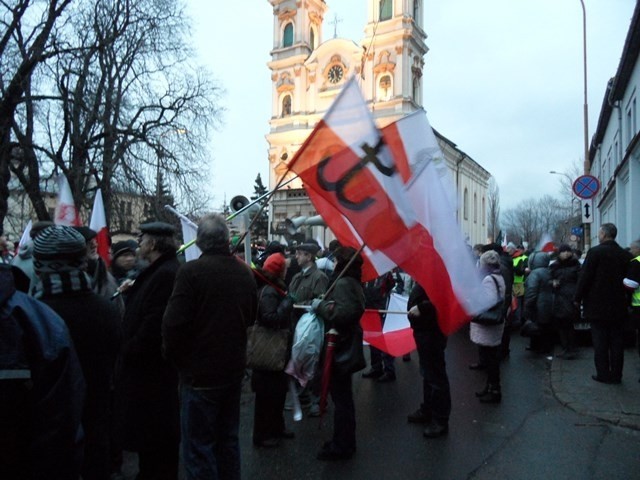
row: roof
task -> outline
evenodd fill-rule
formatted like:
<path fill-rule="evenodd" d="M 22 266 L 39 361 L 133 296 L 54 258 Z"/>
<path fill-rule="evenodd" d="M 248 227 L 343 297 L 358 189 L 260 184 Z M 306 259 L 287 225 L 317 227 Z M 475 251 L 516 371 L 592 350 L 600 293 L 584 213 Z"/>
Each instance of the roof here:
<path fill-rule="evenodd" d="M 597 146 L 601 144 L 607 128 L 613 110 L 612 103 L 623 98 L 624 94 L 627 89 L 634 67 L 637 62 L 640 51 L 640 3 L 637 3 L 632 17 L 618 68 L 615 77 L 609 80 L 607 88 L 604 97 L 596 130 L 592 138 L 591 146 L 589 154 L 589 160 L 592 161 L 595 156 Z"/>

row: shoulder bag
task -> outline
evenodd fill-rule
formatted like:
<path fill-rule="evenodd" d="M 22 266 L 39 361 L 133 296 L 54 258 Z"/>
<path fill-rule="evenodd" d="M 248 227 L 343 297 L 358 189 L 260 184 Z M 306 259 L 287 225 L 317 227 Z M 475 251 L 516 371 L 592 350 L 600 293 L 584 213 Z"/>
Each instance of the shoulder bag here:
<path fill-rule="evenodd" d="M 278 371 L 284 371 L 288 348 L 290 334 L 289 329 L 284 329 L 270 328 L 259 324 L 257 317 L 256 322 L 247 329 L 247 367 L 255 370 Z"/>
<path fill-rule="evenodd" d="M 505 319 L 504 299 L 500 298 L 497 303 L 487 310 L 475 316 L 471 321 L 477 324 L 490 326 L 495 325 L 499 325 L 503 323 Z M 499 285 L 493 274 L 491 277 L 495 284 L 499 296 Z"/>

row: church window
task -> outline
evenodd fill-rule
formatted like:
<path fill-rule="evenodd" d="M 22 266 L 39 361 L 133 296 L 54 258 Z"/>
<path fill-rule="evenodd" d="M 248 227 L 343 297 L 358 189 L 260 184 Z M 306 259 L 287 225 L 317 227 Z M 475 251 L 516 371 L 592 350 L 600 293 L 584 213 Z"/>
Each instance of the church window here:
<path fill-rule="evenodd" d="M 309 37 L 309 43 L 312 51 L 313 50 L 314 50 L 316 46 L 315 45 L 315 32 L 313 28 L 310 28 Z"/>
<path fill-rule="evenodd" d="M 379 0 L 379 21 L 383 21 L 391 19 L 392 15 L 392 0 Z"/>
<path fill-rule="evenodd" d="M 485 224 L 486 214 L 486 206 L 485 197 L 482 197 L 482 209 L 481 213 L 482 217 L 482 226 L 486 225 Z"/>
<path fill-rule="evenodd" d="M 282 100 L 282 111 L 281 116 L 283 117 L 290 116 L 291 114 L 291 106 L 292 102 L 291 95 L 285 95 Z"/>
<path fill-rule="evenodd" d="M 478 209 L 477 194 L 474 193 L 473 208 L 474 212 L 474 223 L 477 223 L 478 219 Z"/>
<path fill-rule="evenodd" d="M 468 220 L 469 214 L 469 196 L 468 189 L 466 188 L 464 189 L 463 200 L 463 216 L 464 220 Z"/>
<path fill-rule="evenodd" d="M 391 75 L 385 74 L 380 77 L 378 84 L 378 97 L 379 101 L 387 101 L 391 99 L 393 89 L 392 88 L 392 80 Z"/>
<path fill-rule="evenodd" d="M 294 32 L 293 23 L 289 22 L 284 28 L 283 35 L 283 47 L 287 47 L 292 46 L 293 42 L 293 36 Z"/>

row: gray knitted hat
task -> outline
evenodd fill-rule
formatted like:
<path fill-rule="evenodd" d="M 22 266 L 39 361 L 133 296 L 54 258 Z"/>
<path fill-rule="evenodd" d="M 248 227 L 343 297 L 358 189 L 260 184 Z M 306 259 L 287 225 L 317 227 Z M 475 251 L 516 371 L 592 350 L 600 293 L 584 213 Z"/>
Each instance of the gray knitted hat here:
<path fill-rule="evenodd" d="M 73 260 L 77 260 L 82 258 L 87 254 L 85 238 L 73 228 L 67 226 L 55 225 L 45 229 L 34 238 L 34 248 L 33 255 L 36 260 L 41 260 L 45 261 L 52 260 L 62 260 L 66 259 Z"/>

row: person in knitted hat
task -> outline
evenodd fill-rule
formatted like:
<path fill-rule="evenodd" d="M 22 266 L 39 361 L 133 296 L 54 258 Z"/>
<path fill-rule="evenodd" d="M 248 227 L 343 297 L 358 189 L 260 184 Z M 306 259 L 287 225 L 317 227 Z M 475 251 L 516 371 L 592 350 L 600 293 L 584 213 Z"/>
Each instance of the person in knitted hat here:
<path fill-rule="evenodd" d="M 82 235 L 71 227 L 56 225 L 45 229 L 34 238 L 34 267 L 39 279 L 35 287 L 35 297 L 48 305 L 64 320 L 71 334 L 86 381 L 86 401 L 81 423 L 85 432 L 85 451 L 82 478 L 108 478 L 110 473 L 109 450 L 109 430 L 111 422 L 109 403 L 110 389 L 120 342 L 120 313 L 113 303 L 92 291 L 90 279 L 85 271 L 87 255 L 86 243 Z"/>
<path fill-rule="evenodd" d="M 285 276 L 286 272 L 286 259 L 282 253 L 272 253 L 267 259 L 264 264 L 263 269 L 266 272 L 272 275 L 276 279 L 280 278 L 281 279 Z"/>
<path fill-rule="evenodd" d="M 293 438 L 294 434 L 285 428 L 284 409 L 286 394 L 288 389 L 287 376 L 283 371 L 270 371 L 254 369 L 251 382 L 252 388 L 256 395 L 254 413 L 253 444 L 258 447 L 275 447 L 279 445 L 281 438 Z M 256 320 L 257 324 L 270 328 L 285 329 L 291 334 L 292 329 L 291 320 L 291 314 L 293 307 L 292 299 L 286 295 L 286 287 L 284 283 L 284 278 L 286 274 L 286 259 L 282 253 L 273 253 L 266 260 L 262 269 L 263 279 L 258 276 L 258 282 L 263 284 L 258 288 L 258 316 Z"/>

